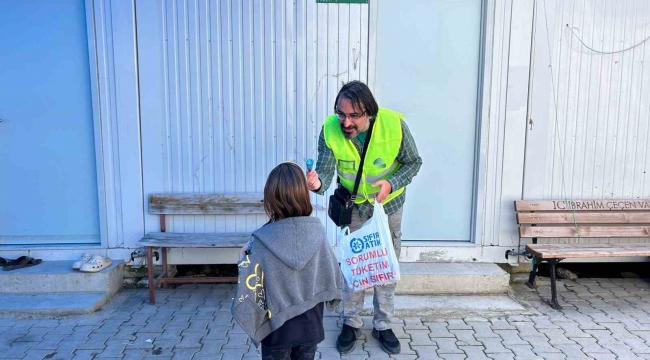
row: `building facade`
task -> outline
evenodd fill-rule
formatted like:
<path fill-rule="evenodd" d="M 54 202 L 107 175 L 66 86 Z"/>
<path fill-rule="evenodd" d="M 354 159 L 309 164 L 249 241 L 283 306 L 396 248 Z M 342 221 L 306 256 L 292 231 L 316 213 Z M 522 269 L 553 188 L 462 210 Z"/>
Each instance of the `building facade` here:
<path fill-rule="evenodd" d="M 431 0 L 427 1 L 371 0 L 365 3 L 263 0 L 68 0 L 49 3 L 11 0 L 0 3 L 0 32 L 16 35 L 0 39 L 0 47 L 8 53 L 0 59 L 0 170 L 0 252 L 6 257 L 28 254 L 45 259 L 73 259 L 88 251 L 127 260 L 144 233 L 159 230 L 158 217 L 147 214 L 147 195 L 153 193 L 232 193 L 261 192 L 268 172 L 280 161 L 316 159 L 318 137 L 325 117 L 333 112 L 334 99 L 342 83 L 357 79 L 368 83 L 380 105 L 403 112 L 425 164 L 408 189 L 404 215 L 402 262 L 453 261 L 506 262 L 505 252 L 525 245 L 526 240 L 519 239 L 512 201 L 523 199 L 650 199 L 650 66 L 650 3 L 643 0 Z M 167 231 L 196 232 L 252 231 L 266 221 L 263 216 L 239 216 L 234 221 L 220 216 L 169 216 Z M 227 261 L 228 252 L 187 250 L 172 251 L 170 263 L 211 263 Z M 326 216 L 327 196 L 313 196 L 316 212 L 334 241 L 338 230 Z M 646 241 L 639 238 L 604 241 Z M 578 239 L 584 243 L 604 240 Z"/>

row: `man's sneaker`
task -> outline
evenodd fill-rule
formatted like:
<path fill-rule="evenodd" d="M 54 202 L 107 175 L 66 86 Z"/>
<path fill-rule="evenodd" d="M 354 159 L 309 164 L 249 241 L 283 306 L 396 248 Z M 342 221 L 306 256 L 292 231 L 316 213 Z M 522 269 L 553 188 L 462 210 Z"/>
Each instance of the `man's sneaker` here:
<path fill-rule="evenodd" d="M 337 349 L 341 354 L 347 354 L 355 350 L 356 341 L 361 334 L 361 330 L 344 324 L 341 332 L 338 338 L 336 343 Z"/>
<path fill-rule="evenodd" d="M 395 335 L 391 329 L 383 330 L 377 330 L 373 328 L 372 332 L 372 336 L 379 341 L 383 350 L 389 354 L 398 354 L 401 350 L 401 346 L 398 340 Z"/>

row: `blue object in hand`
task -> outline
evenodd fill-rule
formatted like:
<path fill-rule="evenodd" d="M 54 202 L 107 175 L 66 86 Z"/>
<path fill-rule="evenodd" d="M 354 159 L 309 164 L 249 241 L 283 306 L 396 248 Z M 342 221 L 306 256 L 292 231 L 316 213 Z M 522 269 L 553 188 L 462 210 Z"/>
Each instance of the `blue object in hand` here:
<path fill-rule="evenodd" d="M 313 169 L 314 161 L 313 159 L 307 159 L 306 161 L 306 165 L 309 171 L 311 171 Z"/>

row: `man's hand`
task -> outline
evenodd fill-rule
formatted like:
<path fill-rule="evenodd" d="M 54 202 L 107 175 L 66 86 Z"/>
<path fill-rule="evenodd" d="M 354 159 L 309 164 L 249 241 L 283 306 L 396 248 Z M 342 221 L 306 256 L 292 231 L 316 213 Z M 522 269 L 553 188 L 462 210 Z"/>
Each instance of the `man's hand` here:
<path fill-rule="evenodd" d="M 392 187 L 390 183 L 386 180 L 380 180 L 372 184 L 373 187 L 380 187 L 380 191 L 376 194 L 375 199 L 377 202 L 382 203 L 385 199 L 391 192 L 392 191 Z"/>
<path fill-rule="evenodd" d="M 321 186 L 321 182 L 319 178 L 318 173 L 315 171 L 308 171 L 306 176 L 307 178 L 308 189 L 312 191 L 317 191 Z"/>

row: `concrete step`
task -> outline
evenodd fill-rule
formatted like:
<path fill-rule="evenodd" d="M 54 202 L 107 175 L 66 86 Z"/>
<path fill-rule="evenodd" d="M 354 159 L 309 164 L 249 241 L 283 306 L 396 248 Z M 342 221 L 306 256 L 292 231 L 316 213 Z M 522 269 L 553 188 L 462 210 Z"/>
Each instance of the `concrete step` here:
<path fill-rule="evenodd" d="M 86 314 L 99 310 L 113 295 L 108 293 L 83 292 L 85 293 L 31 294 L 10 294 L 4 293 L 0 294 L 0 316 L 5 315 L 27 315 L 60 316 Z"/>
<path fill-rule="evenodd" d="M 47 261 L 35 266 L 9 271 L 0 271 L 0 294 L 76 293 L 90 292 L 101 293 L 109 292 L 113 294 L 121 288 L 123 281 L 123 271 L 124 261 L 113 261 L 111 266 L 96 273 L 90 273 L 80 272 L 71 268 L 74 261 Z"/>
<path fill-rule="evenodd" d="M 489 263 L 400 263 L 401 278 L 396 289 L 396 294 L 409 295 L 463 294 L 477 295 L 482 294 L 507 294 L 509 287 L 510 275 L 495 264 Z"/>
<path fill-rule="evenodd" d="M 429 320 L 447 318 L 462 318 L 470 316 L 480 316 L 484 318 L 502 316 L 526 314 L 530 313 L 524 306 L 506 295 L 396 295 L 394 303 L 394 315 L 398 318 L 403 319 L 407 317 L 423 317 Z M 367 291 L 364 303 L 364 309 L 360 315 L 364 316 L 370 316 L 374 314 L 372 293 Z M 338 317 L 340 313 L 326 311 L 326 316 Z"/>
<path fill-rule="evenodd" d="M 395 301 L 395 315 L 401 318 L 416 316 L 439 316 L 446 317 L 451 316 L 464 317 L 472 315 L 489 316 L 494 316 L 513 315 L 527 313 L 526 307 L 506 295 L 437 295 L 433 296 L 411 295 L 397 295 Z M 368 296 L 369 303 L 368 309 L 372 314 L 372 297 Z"/>
<path fill-rule="evenodd" d="M 46 261 L 36 266 L 10 271 L 0 271 L 0 314 L 53 316 L 83 314 L 94 312 L 102 306 L 116 293 L 122 288 L 124 261 L 113 261 L 111 266 L 97 273 L 88 273 L 80 272 L 71 268 L 74 261 Z"/>

